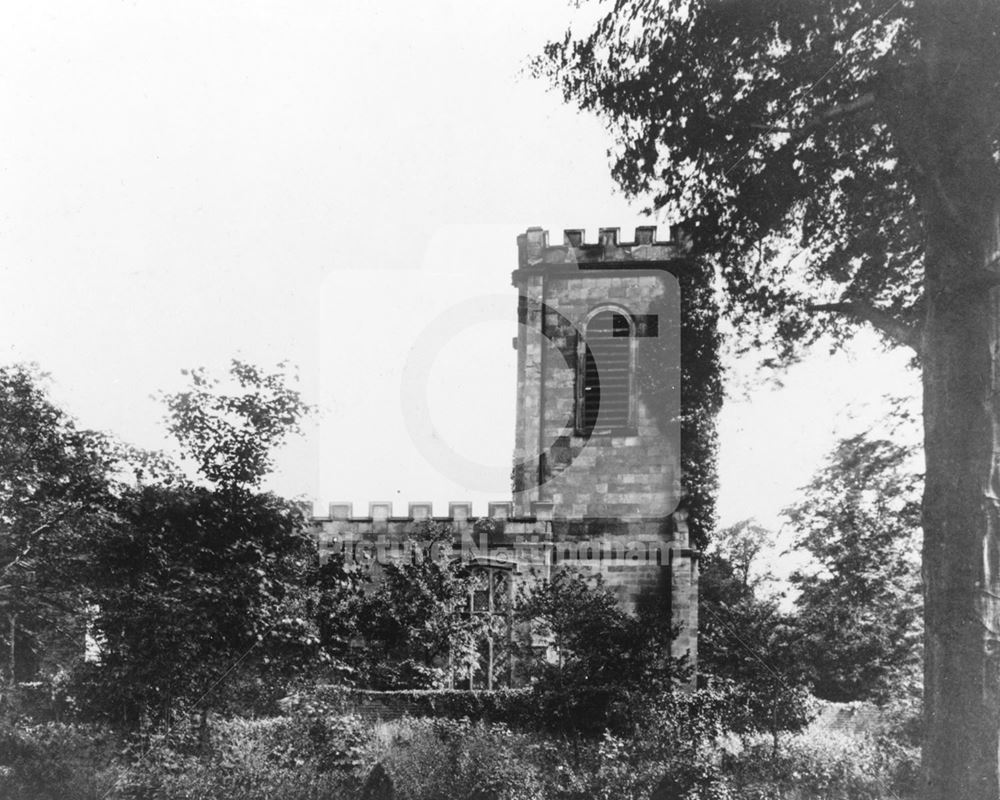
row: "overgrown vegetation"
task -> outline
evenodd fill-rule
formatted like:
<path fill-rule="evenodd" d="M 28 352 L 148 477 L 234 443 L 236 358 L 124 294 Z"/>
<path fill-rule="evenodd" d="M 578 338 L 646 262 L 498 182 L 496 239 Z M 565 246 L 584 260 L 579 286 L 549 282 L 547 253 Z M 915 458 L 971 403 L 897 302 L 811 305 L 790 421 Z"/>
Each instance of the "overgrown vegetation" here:
<path fill-rule="evenodd" d="M 691 678 L 692 668 L 685 658 L 670 656 L 670 643 L 674 634 L 668 614 L 660 604 L 641 608 L 634 615 L 623 610 L 614 592 L 598 577 L 565 570 L 521 593 L 514 617 L 520 622 L 519 663 L 524 678 L 530 682 L 539 727 L 558 733 L 600 736 L 605 730 L 620 731 L 634 728 L 639 710 L 662 695 L 669 695 Z M 535 647 L 536 636 L 552 643 L 550 648 Z"/>
<path fill-rule="evenodd" d="M 700 688 L 691 692 L 692 665 L 671 655 L 670 610 L 650 603 L 628 613 L 599 576 L 564 570 L 530 584 L 511 600 L 501 591 L 499 614 L 473 614 L 474 577 L 463 563 L 435 556 L 452 531 L 437 521 L 415 528 L 408 543 L 415 557 L 380 565 L 378 575 L 350 569 L 335 555 L 322 563 L 297 505 L 258 489 L 274 445 L 295 430 L 306 408 L 282 378 L 236 362 L 227 385 L 194 372 L 192 391 L 167 398 L 168 420 L 202 477 L 194 480 L 165 456 L 139 452 L 77 428 L 46 397 L 40 376 L 23 367 L 0 371 L 5 456 L 11 466 L 0 485 L 2 540 L 0 611 L 6 614 L 7 683 L 0 720 L 0 793 L 10 798 L 319 798 L 364 796 L 366 782 L 394 786 L 393 798 L 686 798 L 880 797 L 887 786 L 904 798 L 913 782 L 914 718 L 869 736 L 842 736 L 829 746 L 808 726 L 817 708 L 808 690 L 839 686 L 851 697 L 897 698 L 900 672 L 912 659 L 911 629 L 917 617 L 880 613 L 914 590 L 903 534 L 911 523 L 913 479 L 900 449 L 864 438 L 843 442 L 792 514 L 806 548 L 827 571 L 801 578 L 800 610 L 793 614 L 761 591 L 752 566 L 768 542 L 768 532 L 748 523 L 719 533 L 703 564 Z M 484 635 L 504 639 L 524 688 L 474 693 L 446 689 L 454 673 L 470 670 Z M 392 716 L 402 704 L 409 716 L 382 725 L 356 715 L 369 691 Z M 829 635 L 835 660 L 809 644 Z M 85 629 L 98 647 L 83 660 Z M 841 627 L 831 605 L 858 624 Z M 858 569 L 872 552 L 878 564 Z"/>
<path fill-rule="evenodd" d="M 368 589 L 356 586 L 341 618 L 343 634 L 357 642 L 358 646 L 347 650 L 344 656 L 353 665 L 353 683 L 378 689 L 439 688 L 446 686 L 452 672 L 466 672 L 475 657 L 475 643 L 487 634 L 489 619 L 465 612 L 473 578 L 467 564 L 449 559 L 452 532 L 450 526 L 437 522 L 426 522 L 417 526 L 398 546 L 409 549 L 414 557 L 379 565 L 380 574 L 368 574 L 361 579 Z M 331 588 L 334 593 L 341 592 L 345 583 Z"/>
<path fill-rule="evenodd" d="M 362 797 L 365 782 L 376 769 L 393 792 L 377 796 L 411 800 L 467 800 L 484 797 L 499 800 L 647 800 L 652 797 L 792 799 L 806 797 L 839 799 L 914 798 L 916 751 L 910 742 L 879 729 L 854 734 L 818 727 L 783 738 L 780 753 L 772 754 L 768 737 L 746 736 L 741 740 L 726 734 L 728 706 L 699 694 L 674 707 L 659 707 L 634 734 L 573 741 L 495 723 L 448 719 L 406 718 L 389 722 L 364 722 L 353 716 L 331 716 L 310 707 L 276 718 L 219 720 L 208 743 L 201 738 L 197 725 L 178 726 L 172 732 L 125 740 L 108 728 L 81 725 L 7 726 L 0 730 L 0 790 L 8 800 L 97 800 L 211 798 L 215 800 L 312 800 Z"/>

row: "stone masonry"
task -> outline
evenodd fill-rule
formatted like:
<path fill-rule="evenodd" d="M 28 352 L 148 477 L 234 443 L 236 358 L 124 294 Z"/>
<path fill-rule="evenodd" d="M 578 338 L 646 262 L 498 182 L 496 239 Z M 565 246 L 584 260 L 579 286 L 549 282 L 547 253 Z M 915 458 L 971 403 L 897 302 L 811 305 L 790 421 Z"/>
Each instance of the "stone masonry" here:
<path fill-rule="evenodd" d="M 657 242 L 655 227 L 639 227 L 632 242 L 620 242 L 617 228 L 601 228 L 597 243 L 587 244 L 582 229 L 565 230 L 561 246 L 550 245 L 547 231 L 532 227 L 518 238 L 518 266 L 511 279 L 518 292 L 517 399 L 512 501 L 490 503 L 486 514 L 474 515 L 470 503 L 450 503 L 445 516 L 435 516 L 429 503 L 410 503 L 404 516 L 395 516 L 391 502 L 371 502 L 366 514 L 355 516 L 349 503 L 332 503 L 326 516 L 312 520 L 323 553 L 342 552 L 360 566 L 408 556 L 400 546 L 417 524 L 430 520 L 448 524 L 453 536 L 453 553 L 486 570 L 505 570 L 510 588 L 546 578 L 567 566 L 600 574 L 630 611 L 648 600 L 664 605 L 680 632 L 673 644 L 674 655 L 697 655 L 697 553 L 690 548 L 683 510 L 677 508 L 684 483 L 679 464 L 680 376 L 680 294 L 677 275 L 691 266 L 677 231 L 669 242 Z M 592 353 L 593 319 L 600 313 L 614 316 L 619 345 L 614 370 L 627 375 L 616 379 L 618 409 L 610 426 L 582 413 L 590 391 L 601 393 L 602 364 Z M 611 389 L 604 389 L 604 400 L 610 407 Z"/>

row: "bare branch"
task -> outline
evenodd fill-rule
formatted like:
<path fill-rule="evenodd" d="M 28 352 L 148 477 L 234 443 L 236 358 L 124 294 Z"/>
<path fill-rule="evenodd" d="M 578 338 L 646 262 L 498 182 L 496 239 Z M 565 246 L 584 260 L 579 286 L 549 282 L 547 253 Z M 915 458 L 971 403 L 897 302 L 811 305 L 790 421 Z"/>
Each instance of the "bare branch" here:
<path fill-rule="evenodd" d="M 770 132 L 791 134 L 793 138 L 801 138 L 822 125 L 873 106 L 875 102 L 874 92 L 868 92 L 850 101 L 836 104 L 825 109 L 801 125 L 793 128 L 756 123 L 751 123 L 751 128 Z"/>
<path fill-rule="evenodd" d="M 867 322 L 898 344 L 905 345 L 919 354 L 921 349 L 919 328 L 902 322 L 885 310 L 863 301 L 851 301 L 834 303 L 811 305 L 807 307 L 807 311 L 837 313 L 852 316 L 862 321 Z"/>
<path fill-rule="evenodd" d="M 22 564 L 28 556 L 41 533 L 58 523 L 68 512 L 62 511 L 51 520 L 44 523 L 36 528 L 27 535 L 27 544 L 17 556 L 0 570 L 0 576 L 5 576 L 9 571 Z"/>

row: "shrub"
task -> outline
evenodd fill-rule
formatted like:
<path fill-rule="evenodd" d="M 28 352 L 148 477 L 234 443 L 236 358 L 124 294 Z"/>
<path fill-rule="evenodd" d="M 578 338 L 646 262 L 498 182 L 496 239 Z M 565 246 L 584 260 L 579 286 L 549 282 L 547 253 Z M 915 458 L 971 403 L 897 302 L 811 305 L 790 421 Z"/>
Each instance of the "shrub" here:
<path fill-rule="evenodd" d="M 279 718 L 215 720 L 206 742 L 193 719 L 167 733 L 134 734 L 126 747 L 106 728 L 93 725 L 41 725 L 0 727 L 0 797 L 11 800 L 334 800 L 356 798 L 362 781 L 379 762 L 395 784 L 397 800 L 640 800 L 664 796 L 700 800 L 796 800 L 810 796 L 833 800 L 869 800 L 894 795 L 902 800 L 915 796 L 917 748 L 899 732 L 908 729 L 914 709 L 888 711 L 867 734 L 835 730 L 817 723 L 802 733 L 784 736 L 777 755 L 767 734 L 747 732 L 735 737 L 732 729 L 743 729 L 747 698 L 716 686 L 686 695 L 666 696 L 643 707 L 638 726 L 626 734 L 605 733 L 598 738 L 553 733 L 480 719 L 410 718 L 369 726 L 339 710 L 336 692 L 324 699 L 289 700 L 289 713 Z M 498 697 L 532 699 L 527 693 L 476 694 L 427 692 L 413 694 L 429 703 L 440 694 L 448 698 L 433 707 L 455 713 L 463 707 L 487 715 Z"/>
<path fill-rule="evenodd" d="M 391 737 L 375 743 L 369 757 L 372 762 L 381 762 L 394 782 L 399 800 L 467 800 L 473 796 L 495 800 L 541 800 L 545 797 L 543 776 L 537 758 L 532 757 L 536 749 L 535 741 L 528 735 L 515 733 L 505 725 L 445 719 L 408 719 L 394 725 Z"/>
<path fill-rule="evenodd" d="M 416 689 L 383 691 L 351 689 L 339 686 L 317 686 L 289 695 L 279 703 L 284 712 L 300 708 L 310 708 L 317 712 L 322 709 L 325 714 L 340 715 L 366 708 L 370 710 L 384 711 L 384 716 L 395 717 L 406 715 L 417 717 L 463 719 L 474 721 L 504 722 L 514 728 L 526 728 L 535 725 L 539 715 L 537 699 L 529 689 L 502 689 L 475 692 L 447 689 Z"/>
<path fill-rule="evenodd" d="M 918 759 L 918 750 L 885 736 L 850 735 L 827 730 L 813 730 L 789 739 L 778 754 L 772 753 L 769 744 L 761 741 L 725 759 L 724 768 L 729 780 L 739 796 L 752 800 L 792 797 L 821 797 L 833 800 L 880 800 L 885 797 L 915 797 Z"/>
<path fill-rule="evenodd" d="M 436 719 L 404 719 L 378 725 L 366 760 L 381 763 L 393 780 L 400 797 L 406 800 L 469 800 L 474 797 L 495 800 L 649 800 L 655 788 L 667 779 L 688 793 L 689 800 L 729 800 L 719 767 L 721 759 L 719 751 L 682 748 L 667 750 L 648 747 L 639 739 L 619 737 L 606 733 L 598 740 L 530 732 L 517 732 L 502 724 Z"/>
<path fill-rule="evenodd" d="M 543 764 L 546 777 L 546 796 L 563 800 L 646 800 L 664 775 L 664 765 L 657 759 L 652 759 L 635 747 L 635 742 L 606 733 L 599 741 L 571 741 L 548 738 L 541 739 L 537 747 L 535 758 Z"/>
<path fill-rule="evenodd" d="M 295 766 L 310 762 L 318 772 L 336 771 L 351 772 L 361 767 L 360 753 L 367 736 L 367 731 L 360 718 L 354 715 L 339 715 L 320 705 L 303 704 L 292 711 L 290 716 L 282 719 L 276 727 L 271 752 L 282 752 L 281 762 Z"/>
<path fill-rule="evenodd" d="M 71 676 L 67 671 L 61 670 L 53 674 L 40 676 L 40 679 L 27 682 L 20 682 L 5 689 L 3 698 L 5 715 L 29 718 L 35 722 L 62 721 L 63 716 L 71 716 L 75 710 L 73 699 L 66 691 Z"/>
<path fill-rule="evenodd" d="M 542 732 L 557 735 L 581 736 L 598 740 L 607 732 L 625 736 L 633 727 L 636 709 L 647 702 L 647 697 L 642 693 L 606 687 L 591 687 L 579 686 L 557 687 L 543 681 L 534 687 L 529 695 L 532 702 L 527 721 Z"/>
<path fill-rule="evenodd" d="M 113 785 L 116 772 L 115 759 L 117 742 L 109 730 L 101 726 L 53 723 L 38 725 L 16 725 L 6 721 L 0 725 L 0 795 L 8 800 L 95 800 L 103 797 Z"/>
<path fill-rule="evenodd" d="M 197 798 L 224 800 L 327 800 L 352 797 L 357 785 L 355 772 L 360 765 L 358 754 L 364 736 L 356 719 L 328 720 L 305 712 L 293 716 L 259 720 L 232 719 L 215 724 L 211 753 L 199 755 L 191 745 L 192 732 L 179 731 L 169 735 L 158 734 L 147 738 L 141 751 L 133 752 L 132 764 L 122 772 L 114 799 L 143 800 L 165 800 Z"/>

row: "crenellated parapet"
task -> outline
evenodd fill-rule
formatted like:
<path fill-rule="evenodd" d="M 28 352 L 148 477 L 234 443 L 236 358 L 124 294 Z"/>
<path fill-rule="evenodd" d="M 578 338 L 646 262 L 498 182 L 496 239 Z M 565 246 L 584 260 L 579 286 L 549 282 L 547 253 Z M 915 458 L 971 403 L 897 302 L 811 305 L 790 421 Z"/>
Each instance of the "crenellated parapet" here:
<path fill-rule="evenodd" d="M 531 515 L 515 517 L 513 511 L 513 503 L 509 501 L 488 502 L 486 515 L 474 515 L 472 503 L 463 501 L 447 503 L 447 515 L 435 515 L 432 502 L 411 502 L 407 504 L 407 514 L 400 516 L 394 514 L 394 504 L 390 501 L 373 501 L 368 504 L 367 514 L 355 515 L 354 504 L 349 502 L 336 502 L 328 504 L 328 512 L 326 517 L 313 516 L 313 520 L 346 521 L 361 522 L 414 521 L 431 520 L 462 525 L 483 516 L 493 519 L 527 522 L 552 520 L 553 504 L 549 502 L 536 502 L 531 505 Z"/>
<path fill-rule="evenodd" d="M 612 582 L 621 585 L 626 602 L 639 586 L 661 582 L 660 571 L 694 560 L 695 554 L 690 550 L 683 511 L 666 520 L 650 521 L 594 518 L 571 520 L 553 518 L 551 503 L 534 502 L 531 516 L 514 516 L 512 502 L 488 503 L 486 515 L 474 516 L 471 502 L 449 502 L 446 516 L 435 515 L 431 503 L 409 503 L 406 516 L 395 516 L 392 502 L 370 502 L 366 515 L 355 515 L 351 502 L 330 503 L 327 516 L 313 516 L 312 524 L 323 559 L 337 552 L 350 564 L 376 563 L 414 557 L 434 536 L 438 555 L 444 545 L 448 556 L 480 564 L 509 566 L 518 571 L 542 571 L 543 575 L 559 564 L 606 573 L 619 573 Z"/>
<path fill-rule="evenodd" d="M 670 228 L 670 238 L 666 241 L 657 240 L 657 226 L 640 226 L 635 229 L 633 241 L 620 241 L 620 227 L 599 227 L 597 241 L 587 243 L 585 229 L 564 229 L 561 244 L 551 243 L 548 231 L 540 227 L 532 227 L 518 237 L 519 269 L 530 269 L 552 264 L 603 265 L 607 268 L 618 266 L 649 266 L 651 262 L 669 263 L 686 260 L 691 252 L 692 240 L 685 234 L 683 226 L 675 225 Z"/>
<path fill-rule="evenodd" d="M 365 515 L 356 515 L 351 502 L 330 503 L 326 516 L 312 516 L 312 525 L 323 561 L 337 554 L 349 568 L 378 571 L 385 564 L 426 559 L 458 559 L 477 568 L 510 571 L 522 587 L 551 577 L 555 571 L 568 568 L 598 574 L 615 590 L 625 609 L 634 610 L 642 599 L 652 596 L 669 597 L 670 614 L 682 631 L 673 646 L 677 653 L 694 652 L 697 608 L 697 553 L 690 549 L 684 511 L 680 510 L 665 520 L 625 520 L 613 518 L 560 519 L 553 516 L 551 502 L 532 503 L 532 515 L 514 515 L 512 502 L 488 503 L 485 515 L 474 515 L 471 502 L 448 502 L 446 515 L 435 515 L 431 502 L 408 503 L 405 515 L 395 515 L 392 502 L 371 502 Z"/>
<path fill-rule="evenodd" d="M 545 501 L 535 501 L 530 504 L 531 514 L 514 514 L 515 504 L 509 501 L 489 502 L 485 514 L 476 515 L 470 502 L 448 502 L 446 515 L 435 515 L 432 502 L 408 502 L 406 515 L 395 515 L 392 501 L 369 502 L 366 514 L 357 515 L 351 502 L 330 502 L 326 516 L 311 515 L 311 524 L 319 531 L 352 531 L 360 534 L 393 532 L 401 534 L 418 529 L 419 523 L 440 523 L 457 533 L 474 530 L 543 535 L 553 540 L 587 537 L 634 537 L 664 541 L 686 548 L 688 540 L 685 512 L 679 510 L 665 518 L 646 519 L 593 516 L 569 519 L 554 515 L 554 503 Z"/>

